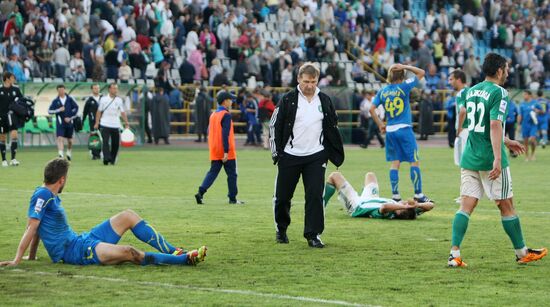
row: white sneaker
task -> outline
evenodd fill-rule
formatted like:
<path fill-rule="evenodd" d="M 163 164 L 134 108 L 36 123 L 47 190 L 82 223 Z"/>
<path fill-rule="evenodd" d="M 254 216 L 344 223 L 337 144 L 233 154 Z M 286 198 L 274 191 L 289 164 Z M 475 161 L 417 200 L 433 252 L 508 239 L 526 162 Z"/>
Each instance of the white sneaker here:
<path fill-rule="evenodd" d="M 11 166 L 19 166 L 20 162 L 18 160 L 14 159 L 12 159 L 10 163 Z"/>
<path fill-rule="evenodd" d="M 3 160 L 2 163 L 2 167 L 8 167 L 9 166 L 7 160 Z"/>

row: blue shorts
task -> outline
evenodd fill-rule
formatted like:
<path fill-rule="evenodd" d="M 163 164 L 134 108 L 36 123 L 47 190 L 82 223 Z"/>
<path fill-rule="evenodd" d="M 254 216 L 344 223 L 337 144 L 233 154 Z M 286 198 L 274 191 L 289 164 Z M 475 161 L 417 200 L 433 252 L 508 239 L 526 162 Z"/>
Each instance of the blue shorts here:
<path fill-rule="evenodd" d="M 56 128 L 56 135 L 57 137 L 72 138 L 73 136 L 74 131 L 74 127 L 72 126 L 68 126 L 58 125 Z"/>
<path fill-rule="evenodd" d="M 521 127 L 522 135 L 523 139 L 529 138 L 532 137 L 536 137 L 538 129 L 537 130 L 537 125 L 525 124 L 524 123 Z"/>
<path fill-rule="evenodd" d="M 386 155 L 386 159 L 389 163 L 391 161 L 410 162 L 415 162 L 419 161 L 417 143 L 413 132 L 412 127 L 405 127 L 392 132 L 386 132 L 386 145 L 385 149 Z"/>
<path fill-rule="evenodd" d="M 63 258 L 64 263 L 79 265 L 101 264 L 100 261 L 95 250 L 96 246 L 100 243 L 104 243 L 117 244 L 121 237 L 113 230 L 109 219 L 97 225 L 89 232 L 84 232 L 71 241 L 65 250 Z"/>

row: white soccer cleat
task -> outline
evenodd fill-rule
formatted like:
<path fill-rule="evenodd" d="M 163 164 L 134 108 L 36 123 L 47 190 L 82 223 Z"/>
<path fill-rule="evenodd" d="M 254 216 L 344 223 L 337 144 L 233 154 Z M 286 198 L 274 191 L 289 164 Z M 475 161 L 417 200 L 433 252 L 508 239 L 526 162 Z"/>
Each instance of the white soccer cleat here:
<path fill-rule="evenodd" d="M 18 160 L 14 159 L 12 159 L 10 163 L 11 166 L 19 166 L 20 164 L 20 162 Z"/>
<path fill-rule="evenodd" d="M 8 167 L 9 166 L 7 161 L 5 160 L 3 160 L 2 163 L 2 167 Z"/>

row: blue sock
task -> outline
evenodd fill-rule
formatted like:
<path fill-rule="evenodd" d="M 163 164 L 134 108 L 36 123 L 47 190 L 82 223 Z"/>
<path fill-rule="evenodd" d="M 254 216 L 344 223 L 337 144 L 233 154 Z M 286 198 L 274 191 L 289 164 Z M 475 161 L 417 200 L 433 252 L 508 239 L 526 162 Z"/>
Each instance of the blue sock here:
<path fill-rule="evenodd" d="M 133 233 L 137 238 L 143 242 L 148 244 L 156 249 L 162 253 L 167 254 L 171 254 L 177 249 L 166 241 L 160 233 L 159 233 L 151 226 L 144 220 L 142 220 L 136 225 L 131 229 Z"/>
<path fill-rule="evenodd" d="M 414 193 L 417 194 L 421 194 L 422 192 L 422 178 L 420 170 L 420 168 L 416 166 L 411 166 L 410 169 L 410 177 L 414 187 Z"/>
<path fill-rule="evenodd" d="M 399 176 L 399 170 L 395 169 L 390 169 L 389 176 L 390 176 L 390 180 L 392 192 L 392 194 L 397 195 L 399 194 L 398 190 Z"/>
<path fill-rule="evenodd" d="M 187 264 L 187 255 L 185 254 L 177 256 L 169 254 L 155 253 L 149 252 L 145 252 L 145 255 L 141 265 L 148 265 L 152 264 L 157 265 L 182 265 Z"/>

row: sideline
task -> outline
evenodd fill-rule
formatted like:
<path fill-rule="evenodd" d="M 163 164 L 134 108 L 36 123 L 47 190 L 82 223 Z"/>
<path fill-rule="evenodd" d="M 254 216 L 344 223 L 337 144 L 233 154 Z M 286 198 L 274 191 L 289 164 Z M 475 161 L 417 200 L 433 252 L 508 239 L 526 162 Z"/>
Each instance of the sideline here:
<path fill-rule="evenodd" d="M 186 285 L 180 285 L 168 283 L 141 281 L 132 281 L 127 279 L 104 277 L 89 275 L 67 275 L 49 272 L 35 271 L 31 271 L 20 269 L 10 269 L 2 268 L 1 271 L 9 272 L 28 273 L 34 275 L 63 277 L 113 282 L 145 286 L 150 286 L 162 288 L 167 288 L 184 289 L 194 291 L 230 294 L 235 294 L 247 296 L 252 296 L 276 299 L 297 301 L 313 303 L 348 306 L 374 307 L 374 305 L 367 305 L 343 301 L 337 300 L 330 300 L 315 298 L 299 296 L 283 295 L 279 294 L 258 292 L 249 290 L 241 290 L 217 288 L 198 287 Z"/>

